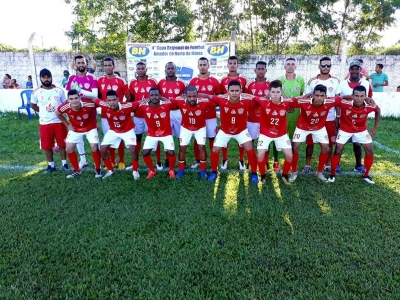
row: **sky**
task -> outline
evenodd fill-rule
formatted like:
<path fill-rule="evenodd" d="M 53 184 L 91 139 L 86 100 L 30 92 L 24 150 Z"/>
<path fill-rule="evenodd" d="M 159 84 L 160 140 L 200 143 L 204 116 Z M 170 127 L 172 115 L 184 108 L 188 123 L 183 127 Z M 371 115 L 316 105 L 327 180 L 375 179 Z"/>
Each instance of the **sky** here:
<path fill-rule="evenodd" d="M 66 50 L 71 49 L 70 43 L 64 33 L 70 29 L 74 18 L 72 14 L 72 4 L 66 4 L 64 0 L 0 0 L 0 7 L 4 7 L 12 3 L 13 9 L 8 9 L 4 11 L 1 18 L 2 30 L 0 37 L 0 44 L 5 44 L 17 48 L 27 48 L 30 35 L 36 31 L 34 45 L 43 48 L 55 47 Z M 396 43 L 400 38 L 400 10 L 396 12 L 397 25 L 384 31 L 384 35 L 381 41 L 383 46 L 387 47 Z"/>

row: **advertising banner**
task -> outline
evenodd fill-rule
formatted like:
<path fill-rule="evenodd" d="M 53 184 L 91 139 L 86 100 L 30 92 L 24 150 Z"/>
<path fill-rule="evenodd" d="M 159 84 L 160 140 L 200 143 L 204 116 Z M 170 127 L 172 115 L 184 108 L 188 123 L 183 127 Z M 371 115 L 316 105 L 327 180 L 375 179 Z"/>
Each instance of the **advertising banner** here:
<path fill-rule="evenodd" d="M 230 41 L 223 42 L 173 43 L 127 43 L 126 47 L 127 61 L 127 70 L 128 82 L 136 77 L 136 64 L 141 61 L 145 63 L 147 67 L 147 75 L 151 78 L 158 80 L 165 78 L 165 65 L 169 62 L 175 63 L 176 67 L 176 76 L 187 83 L 193 78 L 198 75 L 198 70 L 197 66 L 199 57 L 205 57 L 209 59 L 210 65 L 209 71 L 211 75 L 219 80 L 228 73 L 227 62 L 230 53 L 229 49 Z"/>

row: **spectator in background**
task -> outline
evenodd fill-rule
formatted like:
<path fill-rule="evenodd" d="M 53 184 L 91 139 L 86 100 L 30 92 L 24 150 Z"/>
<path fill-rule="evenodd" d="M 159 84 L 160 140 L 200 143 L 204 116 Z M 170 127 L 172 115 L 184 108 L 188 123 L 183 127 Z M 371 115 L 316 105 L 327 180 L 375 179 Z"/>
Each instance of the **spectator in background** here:
<path fill-rule="evenodd" d="M 19 89 L 19 85 L 16 80 L 17 79 L 11 79 L 11 87 L 9 88 L 15 89 Z"/>
<path fill-rule="evenodd" d="M 374 93 L 375 92 L 383 92 L 383 88 L 384 86 L 388 86 L 388 75 L 382 72 L 383 66 L 383 64 L 376 64 L 375 71 L 375 73 L 371 74 L 370 79 L 371 77 L 371 85 Z"/>
<path fill-rule="evenodd" d="M 114 74 L 118 76 L 119 77 L 121 77 L 120 72 L 116 71 L 114 71 Z"/>
<path fill-rule="evenodd" d="M 370 78 L 370 77 L 367 70 L 363 67 L 363 60 L 361 59 L 356 60 L 360 62 L 362 67 L 361 69 L 360 78 L 365 78 L 367 80 L 371 79 Z M 348 79 L 350 76 L 350 72 L 348 72 L 345 78 L 346 79 Z"/>
<path fill-rule="evenodd" d="M 11 75 L 7 74 L 5 74 L 3 78 L 3 88 L 7 89 L 10 88 L 11 88 Z"/>
<path fill-rule="evenodd" d="M 63 73 L 63 77 L 62 82 L 61 84 L 63 88 L 65 88 L 68 82 L 69 76 L 70 75 L 68 70 L 64 70 Z"/>
<path fill-rule="evenodd" d="M 28 77 L 28 81 L 26 83 L 26 89 L 33 89 L 33 86 L 32 77 L 30 74 Z"/>
<path fill-rule="evenodd" d="M 399 92 L 400 92 L 400 86 L 398 86 L 396 91 Z"/>

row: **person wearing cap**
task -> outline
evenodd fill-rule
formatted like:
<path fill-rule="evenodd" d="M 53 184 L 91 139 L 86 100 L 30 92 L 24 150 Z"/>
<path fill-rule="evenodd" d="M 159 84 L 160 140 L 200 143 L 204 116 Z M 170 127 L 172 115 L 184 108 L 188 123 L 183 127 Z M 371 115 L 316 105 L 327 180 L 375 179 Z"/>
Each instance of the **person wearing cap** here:
<path fill-rule="evenodd" d="M 353 91 L 355 87 L 360 86 L 364 86 L 367 92 L 367 96 L 372 99 L 372 88 L 368 80 L 365 79 L 365 77 L 361 78 L 362 64 L 357 60 L 350 62 L 349 69 L 350 77 L 346 80 L 341 81 L 340 86 L 340 96 L 343 98 L 352 98 Z M 362 148 L 359 142 L 353 143 L 353 148 L 355 156 L 356 163 L 354 171 L 364 173 L 365 169 L 362 163 Z M 340 166 L 336 171 L 337 173 L 341 173 Z M 336 117 L 340 120 L 340 113 L 338 113 Z"/>
<path fill-rule="evenodd" d="M 67 136 L 67 129 L 57 116 L 55 110 L 56 112 L 57 107 L 66 101 L 66 97 L 64 92 L 61 88 L 55 87 L 52 83 L 52 73 L 47 69 L 42 69 L 40 72 L 40 76 L 41 86 L 34 90 L 31 97 L 31 108 L 39 113 L 39 118 L 40 146 L 42 150 L 44 150 L 48 164 L 48 165 L 44 173 L 49 174 L 56 170 L 52 149 L 55 141 L 57 142 L 61 158 L 62 169 L 66 172 L 70 170 L 66 161 L 65 140 Z"/>
<path fill-rule="evenodd" d="M 359 62 L 360 62 L 361 66 L 361 70 L 360 77 L 363 78 L 363 77 L 367 80 L 371 79 L 370 78 L 370 77 L 367 70 L 363 67 L 363 60 L 361 59 L 356 60 Z M 346 75 L 345 79 L 348 79 L 350 77 L 350 73 L 349 71 Z"/>
<path fill-rule="evenodd" d="M 63 88 L 65 88 L 68 82 L 69 76 L 70 74 L 68 70 L 64 70 L 63 73 L 63 78 L 61 84 Z"/>

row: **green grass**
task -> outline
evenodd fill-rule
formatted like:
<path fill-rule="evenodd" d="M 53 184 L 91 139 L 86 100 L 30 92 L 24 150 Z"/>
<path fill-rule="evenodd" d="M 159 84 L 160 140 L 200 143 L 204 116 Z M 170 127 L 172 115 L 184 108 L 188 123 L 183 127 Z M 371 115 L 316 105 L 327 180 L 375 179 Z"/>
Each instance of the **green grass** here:
<path fill-rule="evenodd" d="M 196 173 L 188 172 L 182 180 L 169 180 L 166 173 L 160 173 L 153 180 L 145 181 L 145 171 L 139 181 L 134 181 L 129 172 L 118 172 L 108 180 L 95 180 L 93 172 L 85 171 L 79 179 L 67 180 L 61 170 L 47 176 L 39 170 L 12 170 L 0 169 L 0 299 L 400 299 L 400 196 L 399 177 L 383 175 L 374 176 L 375 186 L 369 186 L 357 176 L 340 175 L 335 184 L 320 183 L 312 176 L 300 175 L 295 184 L 284 186 L 277 175 L 269 175 L 266 185 L 249 184 L 249 174 L 221 173 L 216 183 L 200 181 Z M 44 155 L 38 148 L 37 121 L 15 120 L 13 113 L 0 119 L 0 165 L 44 166 Z M 383 119 L 376 141 L 400 151 L 400 145 L 396 143 L 400 126 L 397 119 Z M 376 163 L 373 172 L 400 172 L 398 156 L 376 148 Z M 355 166 L 350 144 L 345 151 L 342 164 L 344 170 L 349 171 Z M 230 167 L 236 170 L 237 149 L 232 142 Z M 319 151 L 315 151 L 314 166 Z M 301 156 L 299 168 L 305 158 Z M 190 149 L 188 161 L 192 161 Z"/>

